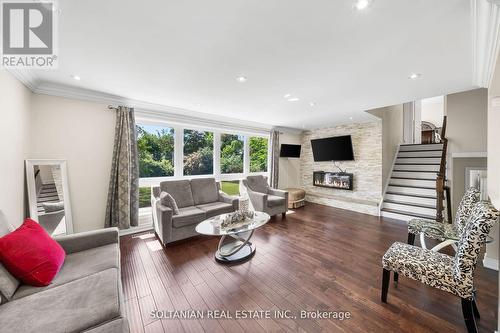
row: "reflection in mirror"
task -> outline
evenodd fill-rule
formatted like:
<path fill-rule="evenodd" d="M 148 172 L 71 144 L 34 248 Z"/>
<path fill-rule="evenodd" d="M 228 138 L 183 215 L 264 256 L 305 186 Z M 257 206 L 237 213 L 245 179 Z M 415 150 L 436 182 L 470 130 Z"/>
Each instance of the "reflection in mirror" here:
<path fill-rule="evenodd" d="M 67 192 L 66 165 L 65 161 L 37 160 L 27 160 L 27 173 L 30 207 L 30 217 L 39 223 L 50 235 L 55 236 L 68 234 L 72 232 L 71 217 L 68 194 Z"/>

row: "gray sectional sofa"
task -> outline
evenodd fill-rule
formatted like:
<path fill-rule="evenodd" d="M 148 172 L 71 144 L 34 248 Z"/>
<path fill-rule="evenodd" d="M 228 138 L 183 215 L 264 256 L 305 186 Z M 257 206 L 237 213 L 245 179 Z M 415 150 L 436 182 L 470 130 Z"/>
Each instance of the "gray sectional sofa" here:
<path fill-rule="evenodd" d="M 152 187 L 152 194 L 153 221 L 156 234 L 164 245 L 197 235 L 195 228 L 198 223 L 206 219 L 221 214 L 238 210 L 238 198 L 227 195 L 219 190 L 219 185 L 214 178 L 196 178 L 189 180 L 177 180 L 161 182 L 159 187 Z M 179 209 L 179 214 L 176 215 L 171 208 L 161 203 L 160 198 L 161 191 L 169 193 L 174 198 Z"/>
<path fill-rule="evenodd" d="M 129 332 L 129 326 L 124 314 L 123 300 L 120 271 L 120 256 L 118 228 L 106 229 L 58 237 L 56 239 L 66 252 L 66 258 L 61 270 L 49 286 L 45 287 L 35 287 L 22 284 L 15 278 L 0 264 L 0 288 L 2 300 L 0 307 L 0 332 L 81 332 L 102 333 Z M 0 237 L 13 230 L 4 224 L 0 228 Z"/>

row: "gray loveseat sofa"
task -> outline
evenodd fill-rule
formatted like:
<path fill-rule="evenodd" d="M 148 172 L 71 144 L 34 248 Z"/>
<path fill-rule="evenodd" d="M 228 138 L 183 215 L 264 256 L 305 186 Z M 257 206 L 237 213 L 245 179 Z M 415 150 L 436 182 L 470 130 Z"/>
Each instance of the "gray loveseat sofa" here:
<path fill-rule="evenodd" d="M 60 271 L 50 285 L 46 287 L 35 287 L 22 284 L 15 278 L 0 264 L 0 288 L 2 300 L 0 307 L 0 332 L 73 332 L 106 333 L 129 332 L 129 326 L 124 314 L 123 300 L 120 273 L 120 257 L 118 228 L 106 229 L 58 237 L 56 239 L 66 252 L 65 261 Z M 0 221 L 0 237 L 13 230 L 4 221 Z"/>
<path fill-rule="evenodd" d="M 255 176 L 249 176 L 245 179 L 241 180 L 248 194 L 248 196 L 255 210 L 265 212 L 272 216 L 280 214 L 285 218 L 288 207 L 288 197 L 289 193 L 286 191 L 269 188 L 266 177 L 259 175 Z"/>
<path fill-rule="evenodd" d="M 177 180 L 161 182 L 159 187 L 152 187 L 152 194 L 153 221 L 156 234 L 164 245 L 180 240 L 195 236 L 197 235 L 195 228 L 198 223 L 206 219 L 221 214 L 238 210 L 238 198 L 227 195 L 221 191 L 214 178 L 196 178 L 189 180 Z M 159 200 L 160 194 L 163 191 L 169 193 L 175 200 L 179 210 L 179 214 L 174 215 L 172 209 L 162 204 Z"/>

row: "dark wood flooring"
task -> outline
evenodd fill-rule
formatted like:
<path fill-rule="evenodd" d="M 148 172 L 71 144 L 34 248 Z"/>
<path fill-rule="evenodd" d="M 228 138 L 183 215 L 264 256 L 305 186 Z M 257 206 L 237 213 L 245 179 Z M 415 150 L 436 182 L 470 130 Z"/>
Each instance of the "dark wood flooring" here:
<path fill-rule="evenodd" d="M 199 237 L 163 248 L 152 233 L 121 237 L 123 286 L 126 300 L 126 308 L 132 332 L 262 332 L 266 331 L 337 332 L 465 332 L 459 298 L 402 277 L 397 288 L 391 282 L 387 304 L 380 303 L 381 272 L 381 257 L 394 241 L 407 241 L 406 223 L 313 204 L 309 204 L 284 218 L 277 217 L 255 232 L 253 240 L 257 247 L 256 255 L 249 262 L 230 267 L 217 264 L 213 257 L 219 238 Z M 291 310 L 294 314 L 301 310 L 349 311 L 352 318 L 341 321 L 330 319 L 243 319 L 237 320 L 217 319 L 151 319 L 149 313 L 154 309 L 163 310 L 268 310 Z M 498 284 L 497 272 L 483 268 L 480 263 L 475 276 L 481 318 L 478 322 L 479 332 L 493 332 L 496 328 Z"/>

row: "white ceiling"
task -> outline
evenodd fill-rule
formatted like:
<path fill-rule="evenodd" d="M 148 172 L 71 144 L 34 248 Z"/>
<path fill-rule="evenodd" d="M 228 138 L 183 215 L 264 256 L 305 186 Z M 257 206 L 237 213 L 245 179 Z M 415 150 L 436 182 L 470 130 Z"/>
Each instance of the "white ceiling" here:
<path fill-rule="evenodd" d="M 208 117 L 222 116 L 279 126 L 310 129 L 354 121 L 366 121 L 373 118 L 362 110 L 473 88 L 471 9 L 470 0 L 377 0 L 365 11 L 353 10 L 353 0 L 272 0 L 260 1 L 230 0 L 192 1 L 154 0 L 144 1 L 95 0 L 75 1 L 60 0 L 59 21 L 59 69 L 35 72 L 38 86 L 46 82 L 75 86 L 137 100 L 206 113 Z M 286 93 L 301 99 L 296 102 L 288 102 L 283 97 Z M 422 77 L 416 80 L 408 80 L 409 73 L 421 73 Z M 249 80 L 243 84 L 236 81 L 238 75 L 245 75 Z M 72 80 L 71 74 L 80 75 L 81 81 Z M 308 102 L 315 102 L 316 106 L 310 107 Z"/>

